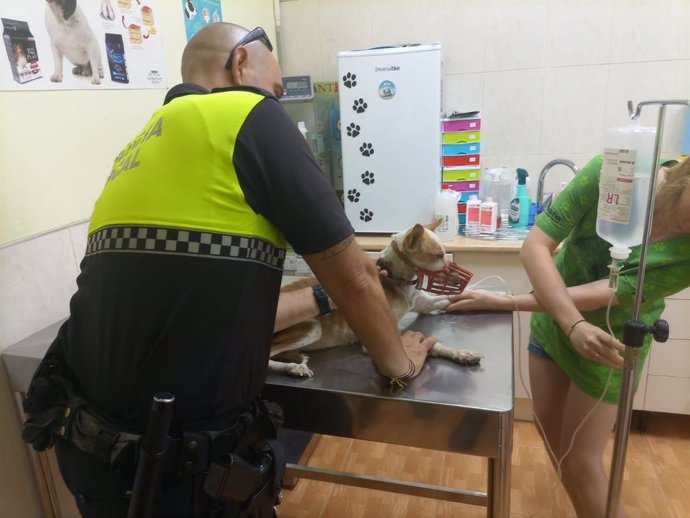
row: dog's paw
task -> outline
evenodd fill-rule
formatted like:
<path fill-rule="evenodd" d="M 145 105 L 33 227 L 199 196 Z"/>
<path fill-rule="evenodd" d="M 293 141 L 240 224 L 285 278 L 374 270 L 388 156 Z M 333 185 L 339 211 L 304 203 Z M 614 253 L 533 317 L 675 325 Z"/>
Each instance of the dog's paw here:
<path fill-rule="evenodd" d="M 475 365 L 479 364 L 484 357 L 483 355 L 470 350 L 461 349 L 453 350 L 452 358 L 448 358 L 457 363 L 463 365 Z"/>
<path fill-rule="evenodd" d="M 446 359 L 461 365 L 477 365 L 484 357 L 482 354 L 472 351 L 464 349 L 457 349 L 449 347 L 439 342 L 437 342 L 429 352 L 430 356 L 442 358 Z"/>
<path fill-rule="evenodd" d="M 58 74 L 56 73 L 50 76 L 50 81 L 53 82 L 62 82 L 63 77 L 62 74 Z"/>
<path fill-rule="evenodd" d="M 92 84 L 96 85 L 100 85 L 101 83 L 101 81 L 99 77 L 97 76 L 93 76 L 91 82 Z"/>
<path fill-rule="evenodd" d="M 424 314 L 433 313 L 431 312 L 443 310 L 450 305 L 450 301 L 447 295 L 436 295 L 424 292 L 418 292 L 413 301 L 413 306 L 412 311 Z"/>
<path fill-rule="evenodd" d="M 287 368 L 285 374 L 295 377 L 305 378 L 309 378 L 313 377 L 313 371 L 311 371 L 305 363 L 296 364 L 298 363 L 290 363 L 292 364 L 287 364 Z"/>

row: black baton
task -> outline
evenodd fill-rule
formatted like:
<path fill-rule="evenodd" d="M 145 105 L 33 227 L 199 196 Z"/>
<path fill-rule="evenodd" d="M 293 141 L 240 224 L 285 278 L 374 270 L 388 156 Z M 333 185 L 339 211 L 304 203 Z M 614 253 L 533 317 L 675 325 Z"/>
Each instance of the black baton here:
<path fill-rule="evenodd" d="M 153 510 L 158 491 L 162 461 L 168 447 L 168 433 L 173 411 L 173 406 L 175 398 L 172 394 L 163 392 L 154 395 L 146 430 L 141 446 L 127 518 L 149 518 L 153 516 Z"/>

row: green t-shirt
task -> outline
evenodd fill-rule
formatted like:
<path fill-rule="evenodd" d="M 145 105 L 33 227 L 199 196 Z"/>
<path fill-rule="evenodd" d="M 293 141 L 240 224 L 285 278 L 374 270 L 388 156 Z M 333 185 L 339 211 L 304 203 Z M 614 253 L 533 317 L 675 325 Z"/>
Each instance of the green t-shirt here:
<path fill-rule="evenodd" d="M 567 286 L 586 284 L 609 276 L 610 244 L 596 235 L 596 225 L 600 170 L 603 158 L 599 155 L 589 162 L 558 197 L 549 209 L 537 218 L 536 225 L 554 240 L 564 244 L 554 261 Z M 665 306 L 664 298 L 690 286 L 690 235 L 684 234 L 648 244 L 644 280 L 643 301 L 640 308 L 640 319 L 649 325 L 659 317 Z M 531 320 L 532 335 L 543 348 L 583 391 L 597 399 L 601 396 L 609 375 L 609 368 L 583 357 L 571 346 L 570 341 L 548 313 L 534 313 Z M 635 246 L 621 271 L 617 293 L 619 304 L 610 308 L 611 328 L 618 339 L 622 339 L 623 324 L 632 318 L 640 256 L 640 246 Z M 620 389 L 621 371 L 615 369 L 604 400 L 611 403 L 617 403 Z M 582 312 L 587 321 L 606 330 L 606 308 Z M 651 336 L 647 335 L 641 351 L 636 374 L 636 388 L 651 342 Z"/>

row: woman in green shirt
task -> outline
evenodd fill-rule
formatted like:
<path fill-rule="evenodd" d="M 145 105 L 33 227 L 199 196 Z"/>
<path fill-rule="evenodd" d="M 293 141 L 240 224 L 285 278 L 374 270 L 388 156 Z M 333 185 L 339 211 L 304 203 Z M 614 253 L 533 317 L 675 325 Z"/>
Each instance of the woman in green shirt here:
<path fill-rule="evenodd" d="M 550 450 L 554 464 L 561 460 L 562 480 L 579 518 L 605 516 L 608 482 L 602 462 L 603 450 L 615 422 L 622 370 L 622 332 L 624 323 L 632 317 L 641 247 L 635 246 L 621 271 L 617 291 L 613 295 L 608 288 L 610 244 L 596 235 L 596 224 L 602 156 L 598 156 L 588 163 L 570 183 L 547 211 L 540 215 L 522 246 L 520 257 L 533 287 L 533 293 L 509 297 L 479 290 L 470 290 L 454 297 L 448 311 L 491 310 L 532 311 L 529 364 L 530 380 L 535 414 L 541 424 L 545 442 Z M 651 324 L 664 310 L 664 298 L 690 286 L 690 159 L 668 169 L 663 167 L 659 174 L 650 243 L 648 247 L 640 319 Z M 652 338 L 647 336 L 640 354 L 636 376 L 636 387 Z M 614 336 L 609 335 L 606 314 L 611 302 L 609 321 Z M 561 242 L 563 246 L 554 261 L 553 255 Z M 583 425 L 573 439 L 575 429 L 584 421 Z M 573 440 L 572 451 L 563 458 Z"/>

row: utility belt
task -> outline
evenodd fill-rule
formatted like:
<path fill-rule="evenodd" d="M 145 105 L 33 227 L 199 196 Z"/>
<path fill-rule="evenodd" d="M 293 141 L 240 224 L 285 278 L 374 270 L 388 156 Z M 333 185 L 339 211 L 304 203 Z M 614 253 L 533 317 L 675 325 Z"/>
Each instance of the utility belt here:
<path fill-rule="evenodd" d="M 282 447 L 277 440 L 277 434 L 283 419 L 282 409 L 276 404 L 260 399 L 252 405 L 252 409 L 242 412 L 231 427 L 220 430 L 169 434 L 167 449 L 162 461 L 161 473 L 183 477 L 204 476 L 203 492 L 213 500 L 230 503 L 238 510 L 237 515 L 254 518 L 270 518 L 274 516 L 273 507 L 279 502 L 285 463 Z M 67 440 L 79 449 L 96 457 L 119 471 L 133 473 L 139 461 L 143 436 L 126 430 L 94 411 L 76 392 L 73 385 L 64 377 L 61 365 L 53 359 L 47 366 L 42 364 L 33 379 L 23 407 L 30 416 L 25 423 L 22 434 L 23 440 L 39 451 L 52 447 L 59 440 Z"/>

